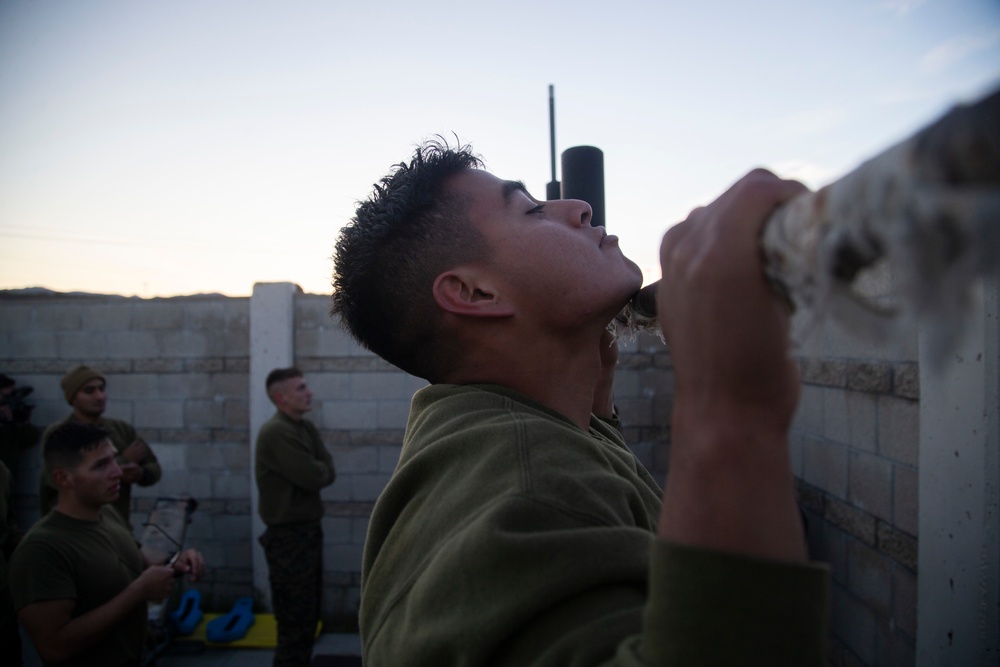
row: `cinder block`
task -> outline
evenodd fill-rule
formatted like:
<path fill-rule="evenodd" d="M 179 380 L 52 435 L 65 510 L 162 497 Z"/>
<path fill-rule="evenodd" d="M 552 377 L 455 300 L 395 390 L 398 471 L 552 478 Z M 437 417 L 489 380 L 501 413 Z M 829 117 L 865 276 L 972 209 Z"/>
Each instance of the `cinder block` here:
<path fill-rule="evenodd" d="M 917 578 L 914 573 L 900 568 L 894 568 L 892 575 L 892 588 L 893 592 L 892 609 L 892 619 L 900 630 L 912 638 L 916 638 L 917 620 Z"/>
<path fill-rule="evenodd" d="M 183 415 L 184 425 L 189 428 L 220 428 L 224 426 L 223 403 L 220 396 L 220 400 L 208 399 L 190 399 L 183 402 Z"/>
<path fill-rule="evenodd" d="M 160 351 L 156 334 L 146 331 L 131 331 L 127 332 L 111 331 L 107 333 L 108 339 L 108 358 L 118 359 L 160 358 Z"/>
<path fill-rule="evenodd" d="M 132 363 L 132 369 L 136 372 L 171 373 L 184 373 L 184 361 L 180 359 L 166 359 L 157 357 L 155 358 L 135 359 Z"/>
<path fill-rule="evenodd" d="M 635 399 L 626 399 L 616 400 L 616 404 L 622 423 L 634 427 L 641 427 L 652 424 L 656 422 L 656 416 L 653 412 L 653 404 L 649 399 L 641 398 Z"/>
<path fill-rule="evenodd" d="M 352 446 L 348 447 L 336 447 L 331 451 L 338 473 L 338 477 L 362 473 L 375 473 L 379 472 L 377 447 L 369 446 Z"/>
<path fill-rule="evenodd" d="M 388 481 L 388 476 L 377 474 L 356 474 L 350 477 L 350 496 L 349 500 L 357 502 L 372 502 L 378 498 Z"/>
<path fill-rule="evenodd" d="M 200 501 L 211 498 L 211 477 L 208 473 L 197 472 L 188 470 L 183 474 L 164 474 L 157 486 L 158 495 L 171 496 L 182 496 L 187 495 Z"/>
<path fill-rule="evenodd" d="M 362 559 L 363 550 L 362 546 L 354 544 L 336 544 L 325 547 L 323 555 L 324 569 L 328 570 L 353 572 L 360 571 Z"/>
<path fill-rule="evenodd" d="M 26 305 L 19 305 L 8 303 L 0 304 L 0 330 L 7 331 L 30 331 L 37 330 L 34 324 L 34 307 Z"/>
<path fill-rule="evenodd" d="M 803 458 L 802 478 L 809 483 L 836 497 L 846 498 L 848 490 L 848 451 L 846 447 L 840 444 L 805 436 L 802 440 Z"/>
<path fill-rule="evenodd" d="M 206 373 L 181 373 L 157 374 L 157 396 L 166 399 L 198 399 L 211 398 L 214 394 L 211 387 L 210 375 Z"/>
<path fill-rule="evenodd" d="M 801 391 L 799 404 L 793 421 L 792 430 L 815 436 L 823 433 L 823 422 L 824 390 L 815 386 L 804 385 Z"/>
<path fill-rule="evenodd" d="M 375 400 L 379 401 L 406 398 L 410 398 L 405 393 L 404 384 L 404 375 L 399 372 L 367 372 L 363 373 L 349 373 L 349 396 L 355 400 Z"/>
<path fill-rule="evenodd" d="M 329 297 L 319 297 L 315 295 L 297 294 L 294 299 L 294 309 L 295 325 L 297 329 L 317 329 L 331 321 L 328 313 L 330 304 Z"/>
<path fill-rule="evenodd" d="M 244 543 L 251 533 L 251 518 L 247 515 L 238 515 L 218 514 L 211 517 L 214 535 L 217 540 L 222 542 L 237 543 Z"/>
<path fill-rule="evenodd" d="M 333 409 L 324 409 L 322 428 L 338 430 L 374 429 L 378 422 L 378 404 L 373 401 L 360 401 L 349 400 L 345 401 L 338 401 L 329 406 Z"/>
<path fill-rule="evenodd" d="M 879 397 L 878 404 L 879 425 L 878 432 L 878 451 L 884 456 L 894 461 L 915 467 L 919 464 L 919 404 L 913 401 L 887 396 Z"/>
<path fill-rule="evenodd" d="M 370 522 L 370 513 L 362 517 L 354 517 L 351 522 L 351 543 L 363 545 L 366 541 L 368 529 Z"/>
<path fill-rule="evenodd" d="M 867 451 L 876 452 L 876 413 L 876 402 L 879 397 L 870 394 L 833 389 L 823 389 L 824 433 L 827 438 Z"/>
<path fill-rule="evenodd" d="M 212 342 L 214 336 L 204 331 L 194 331 L 186 329 L 179 331 L 165 331 L 161 333 L 162 349 L 163 355 L 169 357 L 180 357 L 184 358 L 209 356 L 223 354 L 221 342 L 213 347 Z"/>
<path fill-rule="evenodd" d="M 184 402 L 179 400 L 136 400 L 132 403 L 135 414 L 133 423 L 136 428 L 184 428 Z"/>
<path fill-rule="evenodd" d="M 226 326 L 226 314 L 223 300 L 209 299 L 208 300 L 188 301 L 183 301 L 184 317 L 184 329 L 189 331 L 206 330 L 217 332 L 225 330 Z"/>
<path fill-rule="evenodd" d="M 249 327 L 234 329 L 228 329 L 221 333 L 220 339 L 222 343 L 222 354 L 229 357 L 240 357 L 247 356 L 250 350 Z"/>
<path fill-rule="evenodd" d="M 344 357 L 367 356 L 372 354 L 361 347 L 337 325 L 328 324 L 312 329 L 300 329 L 295 332 L 295 343 L 296 355 L 304 357 Z"/>
<path fill-rule="evenodd" d="M 225 370 L 225 359 L 218 357 L 206 357 L 204 358 L 195 358 L 185 360 L 185 372 L 192 373 L 217 373 Z"/>
<path fill-rule="evenodd" d="M 918 485 L 919 481 L 919 471 L 915 468 L 903 465 L 894 465 L 893 510 L 892 523 L 899 529 L 911 535 L 918 535 L 919 513 L 918 515 L 919 497 Z"/>
<path fill-rule="evenodd" d="M 208 391 L 207 396 L 222 396 L 246 401 L 249 400 L 249 386 L 247 373 L 233 373 L 225 372 L 223 373 L 214 373 L 209 376 Z M 261 390 L 263 393 L 264 389 L 262 386 Z"/>
<path fill-rule="evenodd" d="M 8 337 L 9 350 L 5 353 L 13 357 L 43 359 L 54 359 L 58 357 L 58 345 L 56 333 L 49 331 L 10 331 Z"/>
<path fill-rule="evenodd" d="M 843 388 L 847 383 L 847 363 L 842 360 L 836 360 L 817 358 L 804 357 L 799 360 L 800 371 L 803 383 L 807 385 L 812 385 Z"/>
<path fill-rule="evenodd" d="M 839 586 L 834 586 L 831 622 L 832 634 L 839 639 L 867 665 L 875 665 L 877 628 L 878 620 L 873 611 L 860 601 Z"/>
<path fill-rule="evenodd" d="M 880 617 L 889 618 L 892 594 L 892 572 L 891 561 L 875 549 L 856 540 L 851 540 L 848 544 L 848 586 L 851 594 Z"/>
<path fill-rule="evenodd" d="M 903 363 L 894 365 L 893 370 L 893 392 L 897 397 L 918 401 L 920 397 L 919 370 L 919 365 L 915 363 Z"/>
<path fill-rule="evenodd" d="M 153 300 L 136 304 L 134 310 L 134 321 L 136 330 L 178 330 L 182 328 L 184 323 L 184 310 L 182 305 L 179 301 L 169 300 Z"/>
<path fill-rule="evenodd" d="M 872 393 L 886 393 L 891 390 L 892 382 L 891 368 L 888 364 L 876 363 L 853 363 L 848 366 L 847 381 L 847 389 Z"/>
<path fill-rule="evenodd" d="M 351 376 L 347 373 L 316 372 L 306 372 L 305 378 L 314 395 L 314 400 L 319 399 L 325 402 L 330 401 L 336 401 L 353 398 L 351 391 Z"/>
<path fill-rule="evenodd" d="M 224 421 L 227 428 L 232 428 L 245 427 L 249 422 L 250 417 L 249 412 L 249 404 L 247 400 L 236 400 L 229 398 L 224 402 Z"/>
<path fill-rule="evenodd" d="M 408 400 L 382 400 L 377 403 L 377 419 L 376 428 L 381 429 L 401 429 L 405 428 L 409 414 L 410 404 Z"/>
<path fill-rule="evenodd" d="M 108 350 L 105 332 L 89 331 L 60 332 L 55 334 L 56 338 L 57 353 L 59 357 L 70 359 L 87 359 L 102 358 L 108 356 Z"/>
<path fill-rule="evenodd" d="M 245 541 L 237 544 L 229 544 L 224 546 L 224 551 L 227 567 L 236 568 L 248 568 L 252 567 L 252 556 L 249 542 Z"/>
<path fill-rule="evenodd" d="M 387 476 L 394 472 L 400 458 L 402 447 L 401 443 L 392 445 L 379 445 L 377 448 L 379 460 L 379 471 L 382 475 Z"/>
<path fill-rule="evenodd" d="M 224 315 L 226 323 L 226 329 L 229 331 L 234 331 L 242 329 L 246 331 L 248 336 L 249 327 L 250 300 L 246 297 L 232 297 L 224 299 Z"/>
<path fill-rule="evenodd" d="M 130 302 L 96 304 L 92 304 L 84 308 L 82 315 L 82 329 L 89 331 L 127 331 L 133 329 L 133 316 L 134 308 L 140 303 Z"/>
<path fill-rule="evenodd" d="M 322 521 L 322 526 L 325 545 L 340 545 L 353 543 L 351 529 L 351 524 L 352 520 L 348 517 L 324 517 Z"/>
<path fill-rule="evenodd" d="M 893 466 L 890 461 L 868 453 L 854 451 L 850 456 L 848 500 L 856 506 L 875 516 L 888 521 L 892 521 Z"/>
<path fill-rule="evenodd" d="M 869 545 L 875 545 L 877 541 L 876 532 L 876 526 L 877 520 L 871 515 L 849 504 L 835 498 L 828 496 L 825 508 L 825 517 L 832 524 Z"/>
<path fill-rule="evenodd" d="M 33 331 L 57 331 L 80 330 L 83 326 L 83 316 L 86 306 L 66 302 L 52 303 L 37 307 L 34 312 Z"/>
<path fill-rule="evenodd" d="M 900 564 L 916 573 L 918 563 L 917 542 L 915 538 L 884 522 L 879 522 L 877 530 L 878 549 Z"/>
<path fill-rule="evenodd" d="M 164 475 L 173 474 L 186 474 L 188 467 L 188 455 L 189 445 L 183 444 L 169 444 L 157 441 L 148 443 L 150 448 L 156 456 Z"/>
<path fill-rule="evenodd" d="M 641 396 L 640 379 L 640 372 L 633 370 L 619 370 L 615 373 L 614 384 L 614 395 L 616 398 L 637 398 Z"/>
<path fill-rule="evenodd" d="M 159 398 L 159 380 L 157 375 L 148 373 L 131 373 L 127 374 L 117 374 L 108 378 L 107 385 L 108 395 L 111 400 L 117 397 L 124 399 L 143 399 L 150 400 Z"/>

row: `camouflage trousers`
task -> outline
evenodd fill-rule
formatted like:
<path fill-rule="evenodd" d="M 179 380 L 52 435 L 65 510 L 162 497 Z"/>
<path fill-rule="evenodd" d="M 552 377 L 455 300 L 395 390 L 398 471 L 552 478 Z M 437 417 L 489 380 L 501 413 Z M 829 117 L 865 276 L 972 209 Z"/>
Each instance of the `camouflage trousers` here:
<path fill-rule="evenodd" d="M 268 563 L 272 603 L 276 620 L 278 642 L 273 663 L 274 667 L 297 666 L 307 667 L 310 663 L 320 608 L 322 585 L 322 531 L 318 523 L 306 523 L 268 527 L 259 539 Z"/>

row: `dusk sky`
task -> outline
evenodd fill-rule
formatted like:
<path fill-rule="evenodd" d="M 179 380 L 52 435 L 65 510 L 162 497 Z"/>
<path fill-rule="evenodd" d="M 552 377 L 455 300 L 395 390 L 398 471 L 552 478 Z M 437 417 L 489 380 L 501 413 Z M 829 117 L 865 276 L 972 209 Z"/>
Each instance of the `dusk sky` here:
<path fill-rule="evenodd" d="M 32 287 L 152 297 L 209 292 L 248 296 L 255 282 L 290 281 L 313 293 L 329 292 L 332 247 L 338 231 L 390 165 L 409 158 L 415 144 L 438 133 L 470 143 L 498 177 L 523 180 L 535 196 L 543 199 L 549 175 L 548 85 L 556 86 L 557 151 L 578 145 L 597 145 L 605 154 L 607 226 L 652 282 L 659 274 L 657 251 L 663 231 L 757 165 L 819 188 L 938 117 L 956 103 L 977 99 L 1000 85 L 1000 0 L 680 1 L 431 2 L 240 1 L 0 0 L 0 289 Z"/>

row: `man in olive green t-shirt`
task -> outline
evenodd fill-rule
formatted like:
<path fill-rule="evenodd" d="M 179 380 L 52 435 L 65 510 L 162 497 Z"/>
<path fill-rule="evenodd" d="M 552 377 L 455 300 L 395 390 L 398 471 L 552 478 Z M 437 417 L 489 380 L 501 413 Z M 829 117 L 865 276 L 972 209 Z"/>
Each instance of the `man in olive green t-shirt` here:
<path fill-rule="evenodd" d="M 144 649 L 147 626 L 147 603 L 167 598 L 178 576 L 188 573 L 194 582 L 204 575 L 204 559 L 194 548 L 180 553 L 170 565 L 148 565 L 122 519 L 111 507 L 120 493 L 122 474 L 108 431 L 99 425 L 68 421 L 51 432 L 44 446 L 45 465 L 59 491 L 56 506 L 30 529 L 13 554 L 10 564 L 10 593 L 19 619 L 46 665 L 79 666 L 106 665 L 110 667 L 139 664 Z"/>
<path fill-rule="evenodd" d="M 322 587 L 322 531 L 320 523 L 324 511 L 319 491 L 333 483 L 336 474 L 332 457 L 325 447 L 315 426 L 303 416 L 311 409 L 312 394 L 301 372 L 295 368 L 274 369 L 266 378 L 266 392 L 278 411 L 262 426 L 257 438 L 255 452 L 255 473 L 259 494 L 258 512 L 267 527 L 260 539 L 268 564 L 272 603 L 278 630 L 278 642 L 274 658 L 274 666 L 309 665 L 319 613 Z"/>

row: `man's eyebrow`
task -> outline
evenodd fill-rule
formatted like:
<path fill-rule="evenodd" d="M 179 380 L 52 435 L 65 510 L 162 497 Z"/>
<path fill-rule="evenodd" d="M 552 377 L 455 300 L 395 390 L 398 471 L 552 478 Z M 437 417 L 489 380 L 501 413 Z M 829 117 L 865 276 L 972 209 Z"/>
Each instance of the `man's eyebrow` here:
<path fill-rule="evenodd" d="M 530 198 L 530 196 L 525 185 L 520 181 L 504 181 L 502 185 L 502 194 L 505 205 L 508 204 L 513 195 L 518 192 L 522 192 Z"/>

